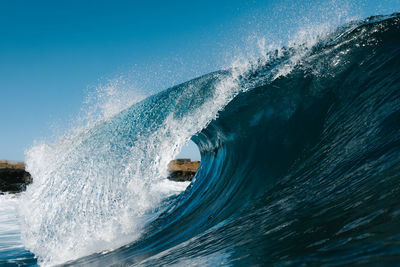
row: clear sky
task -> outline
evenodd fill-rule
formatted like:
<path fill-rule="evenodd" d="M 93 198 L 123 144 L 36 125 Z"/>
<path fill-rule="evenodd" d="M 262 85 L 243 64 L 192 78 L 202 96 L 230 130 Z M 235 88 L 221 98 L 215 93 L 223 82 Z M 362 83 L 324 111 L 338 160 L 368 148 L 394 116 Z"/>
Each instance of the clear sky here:
<path fill-rule="evenodd" d="M 54 127 L 61 131 L 77 116 L 88 93 L 118 77 L 129 80 L 131 89 L 143 92 L 155 92 L 227 65 L 237 51 L 247 51 L 253 41 L 261 36 L 272 42 L 284 41 L 295 31 L 309 23 L 337 20 L 341 15 L 362 18 L 370 15 L 387 14 L 400 10 L 400 0 L 366 1 L 312 1 L 308 0 L 294 1 L 235 1 L 153 1 L 12 1 L 2 0 L 0 4 L 0 159 L 23 160 L 25 151 L 37 140 L 45 140 L 54 134 Z M 198 158 L 193 146 L 188 146 L 183 153 L 183 157 Z"/>

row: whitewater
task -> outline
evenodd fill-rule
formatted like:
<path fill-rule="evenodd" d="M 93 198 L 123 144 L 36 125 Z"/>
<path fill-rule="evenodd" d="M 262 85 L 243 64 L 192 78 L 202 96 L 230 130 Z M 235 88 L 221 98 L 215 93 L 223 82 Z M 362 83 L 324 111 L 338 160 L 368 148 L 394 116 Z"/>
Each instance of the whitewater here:
<path fill-rule="evenodd" d="M 349 22 L 335 29 L 326 29 L 290 42 L 284 47 L 263 47 L 261 55 L 254 58 L 239 58 L 228 68 L 202 76 L 153 95 L 125 103 L 91 123 L 74 129 L 53 142 L 34 145 L 27 153 L 27 168 L 35 181 L 16 199 L 8 195 L 1 199 L 15 211 L 0 211 L 0 216 L 12 212 L 18 213 L 19 229 L 0 229 L 0 235 L 13 235 L 11 245 L 0 244 L 0 254 L 6 255 L 0 264 L 24 264 L 88 266 L 137 265 L 141 266 L 188 265 L 336 265 L 395 264 L 400 261 L 400 70 L 400 14 L 393 14 Z M 183 145 L 190 140 L 194 141 L 201 152 L 201 165 L 191 184 L 168 181 L 167 164 L 178 155 Z"/>

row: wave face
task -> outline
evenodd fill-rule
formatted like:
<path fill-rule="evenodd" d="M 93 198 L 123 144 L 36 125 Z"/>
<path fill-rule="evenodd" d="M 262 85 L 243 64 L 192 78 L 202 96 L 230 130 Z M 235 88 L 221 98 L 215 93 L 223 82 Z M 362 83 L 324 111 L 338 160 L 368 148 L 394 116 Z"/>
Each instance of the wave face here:
<path fill-rule="evenodd" d="M 261 265 L 265 264 L 292 265 L 393 264 L 400 261 L 400 14 L 393 14 L 350 23 L 309 43 L 304 43 L 270 52 L 260 59 L 201 77 L 152 96 L 89 128 L 62 139 L 52 145 L 35 146 L 28 154 L 28 168 L 35 180 L 22 197 L 20 212 L 22 218 L 22 237 L 27 248 L 35 254 L 43 265 L 63 263 L 74 265 L 103 266 L 117 264 L 152 266 L 165 265 Z M 176 156 L 183 144 L 190 138 L 199 146 L 202 159 L 200 168 L 191 184 L 181 194 L 175 183 L 166 181 L 166 164 Z"/>

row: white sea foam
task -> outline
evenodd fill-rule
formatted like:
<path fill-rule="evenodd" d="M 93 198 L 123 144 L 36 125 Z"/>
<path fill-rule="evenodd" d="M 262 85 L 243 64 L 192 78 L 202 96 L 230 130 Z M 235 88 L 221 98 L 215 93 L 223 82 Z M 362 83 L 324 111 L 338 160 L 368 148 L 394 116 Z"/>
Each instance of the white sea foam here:
<path fill-rule="evenodd" d="M 19 223 L 16 209 L 18 204 L 17 196 L 13 194 L 9 194 L 5 195 L 0 195 L 0 255 L 15 254 L 15 250 L 23 250 L 24 247 L 20 235 L 20 227 Z"/>

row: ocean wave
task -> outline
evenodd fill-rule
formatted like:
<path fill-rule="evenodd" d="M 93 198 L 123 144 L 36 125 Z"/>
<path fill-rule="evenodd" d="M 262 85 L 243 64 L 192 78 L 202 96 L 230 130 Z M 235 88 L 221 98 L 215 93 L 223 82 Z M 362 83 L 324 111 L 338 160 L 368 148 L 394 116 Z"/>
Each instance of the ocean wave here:
<path fill-rule="evenodd" d="M 400 206 L 399 164 L 400 158 L 400 75 L 398 64 L 400 60 L 400 14 L 392 14 L 349 23 L 310 40 L 291 44 L 283 48 L 269 51 L 257 59 L 237 62 L 230 68 L 203 76 L 149 97 L 96 124 L 64 137 L 54 143 L 35 146 L 28 153 L 27 166 L 35 181 L 22 196 L 19 209 L 22 219 L 22 238 L 26 247 L 38 257 L 41 264 L 103 265 L 122 264 L 154 265 L 191 264 L 213 265 L 300 264 L 386 264 L 399 262 L 400 238 L 399 234 Z M 168 164 L 190 138 L 198 145 L 203 160 L 191 184 L 179 195 L 180 189 L 165 185 Z"/>

